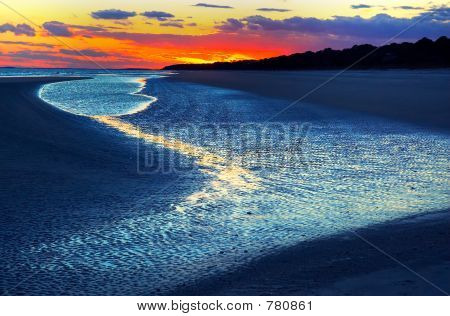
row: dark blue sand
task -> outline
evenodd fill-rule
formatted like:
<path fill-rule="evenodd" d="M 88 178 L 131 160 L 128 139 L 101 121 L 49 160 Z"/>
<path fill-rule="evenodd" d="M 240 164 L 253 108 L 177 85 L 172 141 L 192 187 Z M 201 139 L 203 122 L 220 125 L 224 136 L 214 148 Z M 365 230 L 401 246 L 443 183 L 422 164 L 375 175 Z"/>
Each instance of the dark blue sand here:
<path fill-rule="evenodd" d="M 388 120 L 330 108 L 315 104 L 303 104 L 282 113 L 268 126 L 264 124 L 288 104 L 285 100 L 262 97 L 246 92 L 173 81 L 168 78 L 151 78 L 142 92 L 159 99 L 145 110 L 115 119 L 140 127 L 142 134 L 158 134 L 201 150 L 201 158 L 126 134 L 88 118 L 64 112 L 37 99 L 38 83 L 1 83 L 0 126 L 1 166 L 0 190 L 1 209 L 0 234 L 3 245 L 0 260 L 0 287 L 6 295 L 143 295 L 171 293 L 174 289 L 229 271 L 297 243 L 399 218 L 448 208 L 449 158 L 450 139 L 447 134 Z M 243 185 L 231 172 L 220 173 L 219 166 L 198 163 L 209 152 L 231 161 L 241 159 L 242 172 L 249 176 Z M 259 137 L 260 125 L 267 127 L 270 138 Z M 171 169 L 174 160 L 191 169 Z M 192 133 L 185 127 L 203 127 L 205 131 Z M 218 135 L 207 128 L 212 123 Z M 290 138 L 283 132 L 292 127 Z M 136 169 L 150 160 L 152 165 Z"/>

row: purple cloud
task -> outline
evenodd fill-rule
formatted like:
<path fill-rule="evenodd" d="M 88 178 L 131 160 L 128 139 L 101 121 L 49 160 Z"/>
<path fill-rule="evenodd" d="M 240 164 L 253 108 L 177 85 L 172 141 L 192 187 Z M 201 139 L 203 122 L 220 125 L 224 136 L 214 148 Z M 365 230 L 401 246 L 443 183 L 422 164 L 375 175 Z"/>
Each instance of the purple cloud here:
<path fill-rule="evenodd" d="M 77 25 L 73 25 L 65 24 L 69 27 L 82 30 L 92 31 L 94 32 L 101 31 L 105 30 L 105 28 L 101 26 L 87 26 Z"/>
<path fill-rule="evenodd" d="M 50 61 L 53 66 L 67 67 L 98 68 L 98 64 L 89 59 L 83 58 L 76 59 L 71 56 L 62 56 L 56 52 L 48 51 L 40 51 L 23 50 L 19 51 L 12 52 L 3 55 L 5 56 L 20 60 L 30 60 L 36 63 L 41 62 L 46 62 Z M 115 61 L 111 61 L 106 60 L 102 61 L 102 67 L 113 67 L 117 66 Z M 130 59 L 126 56 L 118 56 L 118 60 L 129 61 L 133 61 L 133 59 Z"/>
<path fill-rule="evenodd" d="M 43 28 L 48 31 L 51 35 L 55 36 L 68 37 L 72 36 L 74 34 L 69 30 L 69 26 L 61 22 L 55 21 L 49 21 L 51 22 L 46 22 L 43 24 Z"/>
<path fill-rule="evenodd" d="M 86 49 L 75 51 L 77 50 L 61 49 L 60 48 L 59 52 L 66 55 L 77 56 L 99 57 L 104 57 L 109 56 L 109 54 L 104 52 L 90 49 Z"/>
<path fill-rule="evenodd" d="M 182 28 L 184 27 L 183 24 L 176 22 L 166 22 L 164 23 L 160 23 L 160 26 L 167 27 L 173 27 Z"/>
<path fill-rule="evenodd" d="M 399 6 L 395 7 L 396 9 L 411 10 L 421 10 L 425 9 L 423 7 L 411 6 Z"/>
<path fill-rule="evenodd" d="M 55 47 L 55 45 L 43 43 L 36 43 L 20 41 L 0 41 L 1 44 L 10 45 L 20 45 L 36 47 L 42 47 L 51 48 Z"/>
<path fill-rule="evenodd" d="M 216 27 L 218 29 L 224 32 L 228 32 L 233 33 L 242 29 L 246 26 L 244 23 L 237 19 L 231 18 L 228 19 L 220 25 Z"/>
<path fill-rule="evenodd" d="M 5 55 L 10 57 L 22 59 L 41 60 L 51 60 L 55 62 L 56 63 L 60 63 L 63 61 L 67 61 L 68 59 L 55 55 L 55 53 L 47 51 L 36 51 L 26 50 L 23 50 L 19 51 L 11 52 Z"/>
<path fill-rule="evenodd" d="M 120 20 L 127 19 L 136 16 L 136 12 L 132 11 L 124 11 L 116 9 L 110 9 L 106 10 L 101 10 L 90 13 L 92 18 L 99 19 Z"/>
<path fill-rule="evenodd" d="M 288 9 L 272 8 L 258 8 L 257 11 L 268 12 L 287 12 L 292 11 Z"/>
<path fill-rule="evenodd" d="M 398 18 L 385 14 L 379 14 L 367 19 L 357 16 L 352 17 L 336 16 L 330 19 L 326 19 L 295 17 L 280 20 L 264 17 L 259 15 L 247 17 L 239 20 L 235 19 L 229 19 L 216 27 L 223 32 L 252 31 L 285 31 L 308 35 L 329 35 L 347 37 L 353 37 L 365 39 L 372 38 L 388 38 L 403 31 L 407 30 L 402 36 L 405 38 L 432 37 L 432 38 L 444 35 L 449 35 L 450 31 L 448 27 L 449 15 L 449 8 L 439 8 L 432 11 L 426 12 L 412 18 Z M 413 23 L 418 23 L 412 27 Z"/>
<path fill-rule="evenodd" d="M 29 37 L 35 36 L 35 30 L 30 26 L 26 24 L 18 24 L 15 26 L 11 24 L 7 23 L 6 24 L 0 25 L 0 33 L 11 32 L 15 34 L 16 35 L 22 35 L 31 36 Z"/>
<path fill-rule="evenodd" d="M 172 18 L 175 16 L 172 14 L 167 12 L 157 11 L 147 11 L 140 14 L 150 19 L 156 19 L 160 21 L 165 21 L 170 18 Z"/>
<path fill-rule="evenodd" d="M 371 5 L 363 4 L 359 4 L 357 5 L 351 5 L 351 8 L 354 9 L 363 9 L 370 8 L 374 7 Z"/>
<path fill-rule="evenodd" d="M 200 7 L 213 8 L 229 9 L 233 9 L 233 7 L 224 5 L 217 5 L 205 3 L 198 3 L 192 6 Z"/>
<path fill-rule="evenodd" d="M 450 7 L 442 7 L 440 8 L 436 8 L 432 10 L 421 13 L 417 18 L 421 19 L 425 19 L 445 22 L 447 23 L 450 22 Z"/>
<path fill-rule="evenodd" d="M 43 24 L 44 29 L 46 29 L 51 35 L 56 36 L 69 37 L 74 36 L 73 29 L 86 31 L 95 32 L 105 31 L 107 29 L 103 26 L 99 26 L 81 25 L 67 24 L 57 21 L 50 21 Z M 83 34 L 86 38 L 89 34 Z"/>

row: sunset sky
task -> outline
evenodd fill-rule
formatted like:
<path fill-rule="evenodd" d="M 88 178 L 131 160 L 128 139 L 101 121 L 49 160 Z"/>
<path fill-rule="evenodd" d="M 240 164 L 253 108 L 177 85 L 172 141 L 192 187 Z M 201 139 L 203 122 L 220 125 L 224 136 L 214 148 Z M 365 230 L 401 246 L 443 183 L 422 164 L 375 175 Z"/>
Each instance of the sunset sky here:
<path fill-rule="evenodd" d="M 406 32 L 395 38 L 394 42 L 413 41 L 425 36 L 433 39 L 443 35 L 450 36 L 450 11 L 447 1 L 389 0 L 368 1 L 334 0 L 242 0 L 106 0 L 102 1 L 82 0 L 0 0 L 0 66 L 111 68 L 156 68 L 175 63 L 191 63 L 260 58 L 326 48 L 342 48 L 363 43 L 382 44 L 387 40 L 408 28 Z"/>

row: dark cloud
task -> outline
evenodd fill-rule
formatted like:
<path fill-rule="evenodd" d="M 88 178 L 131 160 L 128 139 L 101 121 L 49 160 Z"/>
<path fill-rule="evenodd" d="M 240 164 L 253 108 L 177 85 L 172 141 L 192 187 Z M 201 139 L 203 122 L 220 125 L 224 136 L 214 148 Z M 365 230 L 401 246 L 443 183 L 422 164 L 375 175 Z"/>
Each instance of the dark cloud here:
<path fill-rule="evenodd" d="M 431 10 L 424 12 L 423 12 L 416 17 L 416 19 L 423 20 L 433 20 L 441 22 L 446 22 L 446 23 L 450 22 L 450 7 L 441 7 L 439 8 L 435 8 Z"/>
<path fill-rule="evenodd" d="M 3 56 L 9 57 L 15 60 L 20 60 L 33 61 L 35 65 L 42 64 L 42 66 L 48 65 L 49 63 L 53 66 L 68 67 L 78 67 L 87 68 L 98 67 L 98 64 L 93 62 L 94 61 L 84 58 L 73 58 L 73 56 L 64 56 L 57 52 L 46 51 L 42 51 L 20 50 L 22 51 L 17 51 L 6 54 Z M 115 66 L 115 61 L 105 60 L 101 62 L 103 67 L 111 67 Z M 120 59 L 125 59 L 125 56 L 117 56 L 119 57 L 115 60 Z"/>
<path fill-rule="evenodd" d="M 258 8 L 257 11 L 268 12 L 288 12 L 292 10 L 287 9 L 271 8 Z"/>
<path fill-rule="evenodd" d="M 351 8 L 354 9 L 361 9 L 370 8 L 374 7 L 371 5 L 363 4 L 359 4 L 357 5 L 351 5 Z"/>
<path fill-rule="evenodd" d="M 7 24 L 0 25 L 0 33 L 11 32 L 15 34 L 16 35 L 22 35 L 31 36 L 29 37 L 35 36 L 35 30 L 30 26 L 26 24 L 17 24 L 15 27 L 13 24 L 5 23 Z"/>
<path fill-rule="evenodd" d="M 233 7 L 224 5 L 217 5 L 205 3 L 198 3 L 192 6 L 200 7 L 213 8 L 229 9 L 233 9 Z"/>
<path fill-rule="evenodd" d="M 91 26 L 73 25 L 67 25 L 68 27 L 83 30 L 96 32 L 105 30 L 106 29 L 102 26 Z"/>
<path fill-rule="evenodd" d="M 91 16 L 96 19 L 102 19 L 119 20 L 128 19 L 128 18 L 136 16 L 136 12 L 132 11 L 124 11 L 116 9 L 109 9 L 107 10 L 102 10 L 96 11 L 91 13 Z"/>
<path fill-rule="evenodd" d="M 77 56 L 99 57 L 104 57 L 109 56 L 109 54 L 104 52 L 90 49 L 77 50 L 61 49 L 60 50 L 59 52 L 66 55 Z"/>
<path fill-rule="evenodd" d="M 55 21 L 49 21 L 51 22 L 46 22 L 43 24 L 43 28 L 48 31 L 51 35 L 55 36 L 68 37 L 72 36 L 73 34 L 69 29 L 69 25 L 67 25 L 61 22 Z"/>
<path fill-rule="evenodd" d="M 60 62 L 65 59 L 64 58 L 58 57 L 55 53 L 51 52 L 41 51 L 21 50 L 22 51 L 11 52 L 7 54 L 7 56 L 14 58 L 37 60 L 37 59 L 42 60 L 51 60 L 56 62 Z"/>
<path fill-rule="evenodd" d="M 197 26 L 197 23 L 194 22 L 186 24 L 188 26 L 193 27 Z"/>
<path fill-rule="evenodd" d="M 399 6 L 395 7 L 396 9 L 411 10 L 421 10 L 425 9 L 423 7 L 411 6 Z"/>
<path fill-rule="evenodd" d="M 73 30 L 79 30 L 92 32 L 96 32 L 105 31 L 106 29 L 105 27 L 101 26 L 78 25 L 71 24 L 67 24 L 57 21 L 51 21 L 43 23 L 43 28 L 47 30 L 51 35 L 55 36 L 70 37 L 74 35 Z M 89 34 L 81 34 L 86 37 Z"/>
<path fill-rule="evenodd" d="M 247 17 L 239 20 L 235 19 L 228 19 L 216 28 L 224 32 L 251 31 L 286 31 L 309 35 L 329 35 L 345 37 L 372 38 L 384 38 L 393 36 L 403 31 L 407 30 L 402 36 L 411 38 L 424 37 L 424 36 L 431 37 L 446 35 L 450 33 L 448 26 L 449 16 L 449 8 L 439 8 L 429 12 L 425 12 L 413 18 L 398 18 L 385 14 L 379 14 L 367 19 L 357 16 L 352 17 L 336 16 L 330 19 L 326 19 L 295 17 L 278 20 L 265 17 L 259 15 Z"/>
<path fill-rule="evenodd" d="M 182 28 L 184 27 L 183 24 L 176 22 L 163 22 L 165 23 L 160 23 L 160 26 L 167 27 L 173 27 Z"/>
<path fill-rule="evenodd" d="M 242 29 L 247 25 L 237 19 L 231 18 L 228 19 L 220 25 L 216 27 L 218 29 L 224 32 L 230 32 L 232 33 L 238 31 Z"/>
<path fill-rule="evenodd" d="M 0 41 L 1 44 L 10 45 L 20 45 L 36 47 L 42 47 L 51 48 L 55 47 L 55 45 L 43 43 L 37 43 L 18 41 Z"/>
<path fill-rule="evenodd" d="M 172 18 L 175 16 L 172 14 L 167 12 L 159 11 L 147 11 L 142 13 L 141 14 L 141 15 L 151 19 L 156 19 L 160 21 L 165 21 L 170 18 Z"/>

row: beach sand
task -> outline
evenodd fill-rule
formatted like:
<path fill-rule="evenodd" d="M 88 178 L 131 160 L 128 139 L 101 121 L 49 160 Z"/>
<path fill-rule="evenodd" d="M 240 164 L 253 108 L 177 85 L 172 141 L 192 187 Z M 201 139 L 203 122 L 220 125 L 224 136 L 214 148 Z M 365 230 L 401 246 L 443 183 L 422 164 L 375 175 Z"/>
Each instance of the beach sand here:
<path fill-rule="evenodd" d="M 0 238 L 2 242 L 0 256 L 0 293 L 10 295 L 108 294 L 113 293 L 107 286 L 127 289 L 132 288 L 131 283 L 111 279 L 106 283 L 92 281 L 99 275 L 98 271 L 86 269 L 81 276 L 79 271 L 68 268 L 61 274 L 37 273 L 33 263 L 53 258 L 58 261 L 57 255 L 51 251 L 34 262 L 28 262 L 24 258 L 33 254 L 21 254 L 43 244 L 48 244 L 81 231 L 86 231 L 117 221 L 140 216 L 147 209 L 155 208 L 155 201 L 147 198 L 156 194 L 176 178 L 171 174 L 138 174 L 137 169 L 136 141 L 122 135 L 87 117 L 80 117 L 60 110 L 40 100 L 37 95 L 39 88 L 45 83 L 68 80 L 77 78 L 40 78 L 0 78 Z M 83 253 L 71 250 L 72 255 L 82 259 Z M 170 208 L 162 201 L 158 207 L 165 209 Z M 176 183 L 184 183 L 182 178 Z M 156 156 L 153 163 L 158 161 Z"/>
<path fill-rule="evenodd" d="M 278 254 L 265 257 L 241 268 L 237 271 L 230 273 L 186 287 L 179 288 L 174 294 L 179 295 L 303 295 L 448 295 L 450 288 L 450 211 L 445 211 L 424 215 L 415 216 L 365 228 L 359 230 L 301 243 Z"/>
<path fill-rule="evenodd" d="M 173 178 L 169 175 L 155 175 L 143 176 L 136 173 L 136 155 L 135 142 L 86 117 L 80 117 L 58 110 L 37 98 L 37 90 L 44 83 L 59 81 L 69 78 L 1 78 L 0 83 L 0 197 L 1 203 L 0 237 L 3 241 L 1 257 L 7 265 L 0 265 L 1 289 L 9 288 L 7 294 L 21 295 L 31 293 L 46 294 L 41 288 L 29 288 L 27 282 L 9 287 L 35 272 L 32 268 L 11 273 L 20 261 L 19 249 L 27 249 L 42 242 L 49 242 L 68 232 L 137 214 L 127 211 L 139 197 L 147 196 Z M 421 294 L 440 295 L 449 291 L 450 237 L 450 213 L 446 211 L 424 216 L 420 216 L 362 229 L 356 232 L 372 245 L 351 233 L 346 233 L 299 244 L 278 254 L 269 256 L 226 274 L 177 289 L 173 294 L 186 295 L 307 295 L 321 294 L 346 295 L 417 295 Z M 85 293 L 96 293 L 115 280 L 109 279 L 98 285 L 101 289 Z M 34 279 L 47 284 L 46 275 L 33 275 Z M 91 275 L 96 271 L 83 271 L 88 283 Z M 69 276 L 76 286 L 80 275 Z M 441 289 L 429 284 L 411 270 L 416 272 Z M 153 203 L 148 198 L 145 203 Z M 375 249 L 374 245 L 386 253 Z"/>
<path fill-rule="evenodd" d="M 450 130 L 450 108 L 447 103 L 450 98 L 450 90 L 447 85 L 450 80 L 450 70 L 421 71 L 411 70 L 386 70 L 384 71 L 348 71 L 334 78 L 338 71 L 294 71 L 290 72 L 282 71 L 275 72 L 267 71 L 179 71 L 177 75 L 171 77 L 171 79 L 246 91 L 257 94 L 286 100 L 286 106 L 301 98 L 301 102 L 291 106 L 292 113 L 298 112 L 302 102 L 318 104 L 335 108 L 361 112 L 413 123 L 435 129 Z M 271 120 L 276 122 L 276 117 Z"/>
<path fill-rule="evenodd" d="M 328 238 L 302 243 L 281 253 L 254 262 L 238 271 L 196 284 L 178 289 L 174 294 L 203 295 L 444 295 L 450 291 L 450 211 L 444 211 L 431 215 L 419 216 L 362 229 L 355 234 L 349 233 L 332 236 Z M 326 82 L 336 73 L 326 71 L 304 72 L 232 71 L 181 71 L 170 79 L 245 91 L 269 97 L 286 99 L 287 105 L 303 96 L 308 95 L 301 101 L 341 109 L 370 114 L 415 124 L 430 129 L 448 132 L 450 128 L 450 91 L 447 86 L 450 79 L 450 71 L 405 71 L 352 71 L 342 74 L 332 81 Z M 299 111 L 300 103 L 293 106 L 293 112 Z"/>

